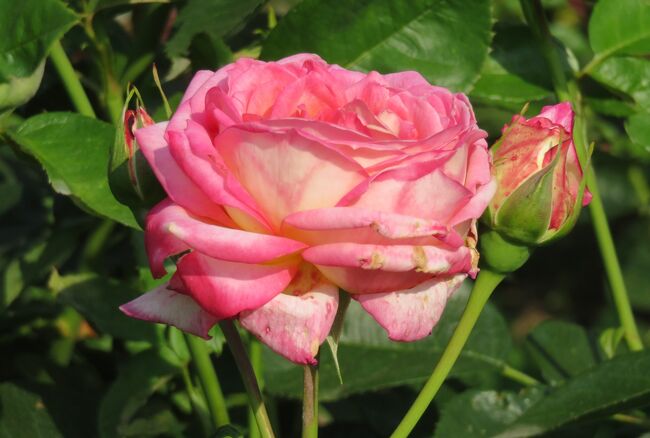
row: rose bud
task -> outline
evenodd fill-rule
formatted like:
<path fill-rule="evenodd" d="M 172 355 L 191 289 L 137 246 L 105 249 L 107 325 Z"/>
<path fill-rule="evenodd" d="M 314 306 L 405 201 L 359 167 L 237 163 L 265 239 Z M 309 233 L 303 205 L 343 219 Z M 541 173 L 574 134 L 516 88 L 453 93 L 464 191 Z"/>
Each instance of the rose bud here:
<path fill-rule="evenodd" d="M 124 106 L 121 125 L 117 127 L 115 140 L 111 152 L 111 159 L 109 165 L 109 182 L 111 190 L 117 199 L 134 210 L 135 218 L 141 218 L 143 210 L 153 206 L 165 196 L 161 187 L 141 151 L 135 136 L 137 130 L 151 125 L 155 123 L 139 102 L 135 110 L 128 109 L 130 99 L 133 95 L 132 91 Z"/>
<path fill-rule="evenodd" d="M 495 174 L 497 181 L 497 190 L 488 207 L 485 217 L 490 227 L 511 242 L 525 247 L 539 245 L 566 234 L 574 225 L 582 205 L 588 205 L 592 195 L 586 189 L 582 171 L 573 140 L 573 124 L 574 114 L 569 103 L 565 102 L 556 105 L 544 107 L 539 115 L 528 120 L 520 115 L 514 116 L 510 125 L 504 127 L 502 137 L 491 149 Z M 493 240 L 500 240 L 495 234 L 482 241 L 483 247 Z"/>
<path fill-rule="evenodd" d="M 217 71 L 198 71 L 171 120 L 136 130 L 135 138 L 169 197 L 148 212 L 144 239 L 154 277 L 165 276 L 165 259 L 174 255 L 177 268 L 169 283 L 122 306 L 123 312 L 136 318 L 170 324 L 204 337 L 211 326 L 221 319 L 234 319 L 271 348 L 296 363 L 316 363 L 315 355 L 331 329 L 338 308 L 339 288 L 344 290 L 385 329 L 392 340 L 413 341 L 428 336 L 440 318 L 447 301 L 466 278 L 477 276 L 476 223 L 495 191 L 484 132 L 479 128 L 467 97 L 432 85 L 416 72 L 386 74 L 353 72 L 327 63 L 315 55 L 301 54 L 270 63 L 244 58 Z"/>

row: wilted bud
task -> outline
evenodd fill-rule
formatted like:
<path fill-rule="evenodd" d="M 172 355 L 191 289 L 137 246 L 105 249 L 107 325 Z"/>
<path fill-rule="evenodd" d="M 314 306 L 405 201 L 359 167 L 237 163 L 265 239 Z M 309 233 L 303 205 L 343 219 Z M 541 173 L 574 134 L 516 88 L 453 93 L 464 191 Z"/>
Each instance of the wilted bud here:
<path fill-rule="evenodd" d="M 122 115 L 122 124 L 118 127 L 112 150 L 109 172 L 109 180 L 111 189 L 116 198 L 122 203 L 130 207 L 136 213 L 136 217 L 140 216 L 138 210 L 147 209 L 156 204 L 165 195 L 139 148 L 134 134 L 137 129 L 155 124 L 138 99 L 138 104 L 135 110 L 127 109 L 133 92 L 127 98 Z"/>
<path fill-rule="evenodd" d="M 574 224 L 581 206 L 589 203 L 591 195 L 585 188 L 583 174 L 573 141 L 573 112 L 569 103 L 565 102 L 557 105 L 544 107 L 539 115 L 528 120 L 519 115 L 513 117 L 511 124 L 504 127 L 502 137 L 491 149 L 498 188 L 488 208 L 487 219 L 490 226 L 506 238 L 527 246 L 542 244 L 568 231 Z"/>

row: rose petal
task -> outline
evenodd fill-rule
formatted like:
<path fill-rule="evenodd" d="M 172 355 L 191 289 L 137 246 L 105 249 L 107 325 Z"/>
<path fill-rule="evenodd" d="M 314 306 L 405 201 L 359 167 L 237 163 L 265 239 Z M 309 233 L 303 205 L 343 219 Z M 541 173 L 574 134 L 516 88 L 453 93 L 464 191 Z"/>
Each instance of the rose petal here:
<path fill-rule="evenodd" d="M 413 288 L 385 293 L 357 295 L 353 297 L 358 300 L 361 305 L 387 332 L 390 339 L 396 341 L 415 341 L 429 335 L 434 327 L 438 322 L 444 310 L 448 298 L 462 283 L 467 275 L 459 274 L 449 278 L 435 278 L 420 284 Z"/>
<path fill-rule="evenodd" d="M 286 217 L 283 223 L 283 229 L 284 235 L 299 236 L 299 239 L 312 245 L 325 243 L 344 242 L 388 244 L 391 240 L 402 239 L 398 243 L 422 245 L 433 242 L 426 239 L 414 239 L 433 237 L 445 242 L 449 245 L 458 246 L 463 244 L 462 238 L 452 229 L 436 221 L 354 207 L 333 207 L 329 208 L 310 210 L 294 213 Z M 406 243 L 403 239 L 410 239 Z"/>
<path fill-rule="evenodd" d="M 433 246 L 391 245 L 382 245 L 347 243 L 332 243 L 310 247 L 303 252 L 303 259 L 317 265 L 328 266 L 361 268 L 367 270 L 380 270 L 392 272 L 403 272 L 414 271 L 437 275 L 447 273 L 468 272 L 471 268 L 472 251 L 464 246 L 454 249 L 449 249 Z"/>
<path fill-rule="evenodd" d="M 543 107 L 538 117 L 543 117 L 549 119 L 554 123 L 563 126 L 567 132 L 572 132 L 573 130 L 574 113 L 569 102 L 562 102 L 558 104 Z"/>
<path fill-rule="evenodd" d="M 264 132 L 254 132 L 233 126 L 219 135 L 215 142 L 224 160 L 236 178 L 253 197 L 266 217 L 278 229 L 285 216 L 296 211 L 333 206 L 346 192 L 366 178 L 366 174 L 360 166 L 352 160 L 320 143 L 305 138 L 295 131 L 289 131 L 283 134 Z"/>
<path fill-rule="evenodd" d="M 208 339 L 210 338 L 208 331 L 218 322 L 218 318 L 205 311 L 196 303 L 192 297 L 173 291 L 165 284 L 121 306 L 120 310 L 128 316 L 145 321 L 167 324 L 178 328 L 183 331 Z"/>
<path fill-rule="evenodd" d="M 316 364 L 315 355 L 331 329 L 338 307 L 338 288 L 330 284 L 320 283 L 310 291 L 300 296 L 295 296 L 287 294 L 280 294 L 264 305 L 256 310 L 242 312 L 239 319 L 241 324 L 275 352 L 294 362 L 301 364 Z"/>
<path fill-rule="evenodd" d="M 136 139 L 144 155 L 164 189 L 172 200 L 195 214 L 213 219 L 219 223 L 227 224 L 232 222 L 221 207 L 210 200 L 187 176 L 178 165 L 171 155 L 164 134 L 168 123 L 164 122 L 138 129 L 135 133 Z"/>
<path fill-rule="evenodd" d="M 411 288 L 438 275 L 444 275 L 458 273 L 476 273 L 472 263 L 475 256 L 474 251 L 464 246 L 451 250 L 430 246 L 420 246 L 398 245 L 386 246 L 348 243 L 317 245 L 304 251 L 303 258 L 307 261 L 316 265 L 326 278 L 351 293 L 359 294 L 385 292 Z"/>
<path fill-rule="evenodd" d="M 233 317 L 245 310 L 253 310 L 265 304 L 283 290 L 290 282 L 297 269 L 295 265 L 267 265 L 236 263 L 209 257 L 195 251 L 183 256 L 177 266 L 177 273 L 191 296 L 206 310 L 220 319 Z"/>
<path fill-rule="evenodd" d="M 169 139 L 169 149 L 173 157 L 188 176 L 214 203 L 236 209 L 244 213 L 257 223 L 256 229 L 262 229 L 268 232 L 269 227 L 265 218 L 261 215 L 252 198 L 239 184 L 226 184 L 230 173 L 216 151 L 208 134 L 202 126 L 189 120 L 186 131 L 182 132 L 168 130 L 167 135 Z"/>
<path fill-rule="evenodd" d="M 338 206 L 351 206 L 435 220 L 445 224 L 464 205 L 470 200 L 472 193 L 459 183 L 445 175 L 434 162 L 408 166 L 402 168 L 385 171 L 366 182 L 366 186 L 360 185 L 345 196 Z"/>
<path fill-rule="evenodd" d="M 190 215 L 186 210 L 170 201 L 165 200 L 152 209 L 147 218 L 145 240 L 150 265 L 155 277 L 161 277 L 165 273 L 164 260 L 172 255 L 178 254 L 189 249 L 193 249 L 212 257 L 234 262 L 253 263 L 261 263 L 294 253 L 306 247 L 303 243 L 277 236 L 249 232 L 231 228 L 227 228 L 205 222 Z"/>
<path fill-rule="evenodd" d="M 494 178 L 486 184 L 480 187 L 475 195 L 450 219 L 449 223 L 452 225 L 456 225 L 468 219 L 477 219 L 481 216 L 496 192 L 497 188 L 496 178 Z"/>

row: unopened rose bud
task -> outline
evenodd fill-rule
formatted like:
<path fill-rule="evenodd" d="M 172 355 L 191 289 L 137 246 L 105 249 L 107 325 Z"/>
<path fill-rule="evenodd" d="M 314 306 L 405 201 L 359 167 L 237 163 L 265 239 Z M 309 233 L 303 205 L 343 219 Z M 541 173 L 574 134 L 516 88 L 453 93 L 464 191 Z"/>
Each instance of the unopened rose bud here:
<path fill-rule="evenodd" d="M 584 188 L 583 175 L 573 140 L 573 122 L 574 114 L 569 103 L 565 103 L 544 107 L 539 115 L 528 120 L 519 115 L 513 117 L 511 124 L 504 127 L 502 138 L 491 149 L 498 189 L 489 206 L 486 216 L 490 227 L 515 243 L 530 246 L 542 244 L 567 232 L 574 224 L 581 207 L 590 201 L 592 195 Z"/>
<path fill-rule="evenodd" d="M 138 105 L 135 110 L 126 109 L 130 101 L 128 98 L 123 111 L 122 123 L 117 130 L 114 144 L 112 150 L 109 172 L 109 179 L 111 190 L 119 201 L 135 210 L 146 209 L 158 202 L 163 197 L 164 193 L 141 152 L 134 134 L 138 129 L 155 124 L 142 105 Z"/>

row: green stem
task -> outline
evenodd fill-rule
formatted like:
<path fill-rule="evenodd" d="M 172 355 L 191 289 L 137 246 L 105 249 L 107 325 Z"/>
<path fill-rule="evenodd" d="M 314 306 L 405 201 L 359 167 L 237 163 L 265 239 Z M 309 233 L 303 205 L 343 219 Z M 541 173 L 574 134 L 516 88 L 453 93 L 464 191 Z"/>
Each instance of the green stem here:
<path fill-rule="evenodd" d="M 561 60 L 557 55 L 556 48 L 552 40 L 548 26 L 544 18 L 544 12 L 540 1 L 520 0 L 521 7 L 528 23 L 535 23 L 536 25 L 530 25 L 531 30 L 536 38 L 543 55 L 548 65 L 551 75 L 552 81 L 559 99 L 563 101 L 567 101 L 571 98 L 568 85 Z M 542 17 L 541 21 L 538 17 Z"/>
<path fill-rule="evenodd" d="M 204 432 L 204 436 L 210 436 L 212 427 L 210 423 L 209 415 L 208 414 L 203 401 L 191 379 L 188 367 L 184 365 L 181 369 L 181 374 L 192 409 L 192 410 L 198 419 Z"/>
<path fill-rule="evenodd" d="M 317 438 L 318 434 L 318 390 L 319 382 L 318 365 L 304 365 L 303 406 L 303 423 L 302 438 Z"/>
<path fill-rule="evenodd" d="M 574 131 L 574 139 L 579 160 L 586 174 L 587 184 L 592 195 L 592 200 L 589 206 L 595 233 L 606 270 L 616 309 L 624 331 L 627 344 L 631 350 L 642 350 L 643 346 L 632 311 L 616 251 L 597 183 L 596 176 L 587 156 L 588 145 L 586 133 L 586 118 L 581 102 L 581 96 L 577 85 L 573 80 L 568 82 L 562 70 L 558 70 L 558 66 L 562 65 L 557 50 L 543 50 L 543 54 L 551 68 L 551 74 L 555 87 L 558 100 L 570 100 L 576 113 Z M 542 5 L 540 0 L 519 0 L 529 25 L 539 41 L 541 47 L 553 47 Z"/>
<path fill-rule="evenodd" d="M 531 386 L 536 385 L 541 383 L 533 377 L 528 375 L 521 371 L 511 367 L 508 365 L 504 365 L 501 370 L 501 374 L 505 377 L 516 382 L 520 383 L 525 386 Z"/>
<path fill-rule="evenodd" d="M 587 184 L 592 195 L 592 200 L 589 207 L 596 236 L 612 293 L 613 299 L 623 329 L 626 341 L 630 349 L 634 351 L 639 351 L 643 349 L 641 338 L 635 321 L 615 247 L 599 191 L 595 174 L 592 168 L 587 177 Z"/>
<path fill-rule="evenodd" d="M 250 406 L 254 413 L 259 430 L 263 438 L 273 438 L 274 434 L 272 428 L 262 397 L 255 374 L 245 349 L 238 332 L 231 320 L 224 320 L 220 324 L 225 337 L 239 370 L 248 395 Z"/>
<path fill-rule="evenodd" d="M 192 335 L 184 334 L 199 380 L 204 391 L 209 411 L 215 427 L 217 428 L 230 423 L 229 416 L 221 387 L 210 358 L 209 352 L 204 341 Z"/>
<path fill-rule="evenodd" d="M 255 339 L 251 339 L 250 342 L 249 349 L 251 364 L 254 373 L 256 377 L 261 391 L 263 390 L 263 378 L 262 380 L 263 373 L 262 366 L 263 366 L 261 353 L 262 353 L 261 343 Z M 249 438 L 258 438 L 261 436 L 253 410 L 249 406 L 248 419 Z"/>
<path fill-rule="evenodd" d="M 496 287 L 503 279 L 505 275 L 483 268 L 477 278 L 465 309 L 455 330 L 432 374 L 427 381 L 413 404 L 390 438 L 403 438 L 408 436 L 435 396 L 458 358 L 480 314 L 488 299 Z"/>
<path fill-rule="evenodd" d="M 84 90 L 60 42 L 56 41 L 53 45 L 50 54 L 50 58 L 61 79 L 66 90 L 74 106 L 79 113 L 96 119 L 96 115 Z"/>

